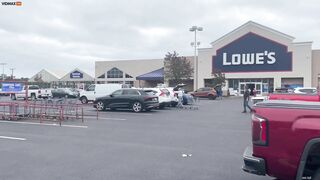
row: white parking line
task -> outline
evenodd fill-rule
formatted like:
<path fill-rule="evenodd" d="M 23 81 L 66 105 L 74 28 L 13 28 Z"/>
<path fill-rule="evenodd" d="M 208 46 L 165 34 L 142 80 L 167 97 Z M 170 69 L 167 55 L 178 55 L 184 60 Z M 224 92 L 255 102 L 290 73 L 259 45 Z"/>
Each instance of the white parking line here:
<path fill-rule="evenodd" d="M 25 138 L 20 138 L 14 137 L 4 136 L 0 136 L 0 139 L 4 139 L 15 140 L 25 141 L 27 139 Z"/>
<path fill-rule="evenodd" d="M 98 120 L 102 119 L 107 120 L 116 120 L 121 121 L 125 121 L 128 119 L 116 118 L 109 118 L 99 117 L 98 116 Z M 96 117 L 86 117 L 86 119 L 97 119 Z"/>
<path fill-rule="evenodd" d="M 42 126 L 40 125 L 47 126 L 56 126 L 60 127 L 60 124 L 55 124 L 57 123 L 52 124 L 48 123 L 38 123 L 28 122 L 24 122 L 8 121 L 0 121 L 0 123 L 7 123 L 18 124 L 33 125 L 38 125 Z M 61 127 L 79 128 L 88 128 L 88 126 L 84 126 L 72 125 L 63 125 L 62 123 Z"/>

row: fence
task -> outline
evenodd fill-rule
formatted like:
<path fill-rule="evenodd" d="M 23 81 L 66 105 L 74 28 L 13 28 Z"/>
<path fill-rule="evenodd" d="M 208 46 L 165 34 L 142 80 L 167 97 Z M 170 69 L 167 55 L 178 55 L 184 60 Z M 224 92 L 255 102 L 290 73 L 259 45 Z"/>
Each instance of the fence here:
<path fill-rule="evenodd" d="M 0 102 L 0 119 L 5 120 L 13 120 L 32 119 L 36 119 L 40 121 L 40 123 L 44 121 L 58 121 L 60 125 L 64 121 L 69 119 L 80 120 L 84 123 L 84 113 L 82 104 L 77 104 L 77 100 L 55 99 L 50 99 L 48 100 L 37 101 L 17 102 Z"/>

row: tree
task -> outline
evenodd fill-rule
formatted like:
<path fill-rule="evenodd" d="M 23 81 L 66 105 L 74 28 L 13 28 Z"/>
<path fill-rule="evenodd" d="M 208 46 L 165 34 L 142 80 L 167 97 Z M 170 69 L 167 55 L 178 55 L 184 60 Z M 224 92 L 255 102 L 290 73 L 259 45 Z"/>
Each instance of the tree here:
<path fill-rule="evenodd" d="M 193 73 L 193 69 L 190 63 L 191 62 L 187 60 L 186 57 L 181 56 L 180 57 L 178 53 L 174 51 L 173 53 L 167 52 L 169 53 L 165 55 L 164 62 L 165 71 L 164 71 L 166 79 L 170 80 L 174 83 L 176 84 L 181 83 L 182 80 L 190 79 L 192 77 Z"/>
<path fill-rule="evenodd" d="M 217 71 L 212 72 L 212 77 L 213 75 L 212 80 L 211 78 L 208 82 L 207 80 L 207 86 L 214 87 L 220 86 L 221 87 L 225 86 L 226 82 L 226 78 L 224 73 L 223 73 L 219 70 L 215 70 Z"/>
<path fill-rule="evenodd" d="M 225 74 L 221 72 L 223 71 L 218 70 L 214 71 L 212 74 L 214 77 L 212 83 L 213 87 L 214 86 L 220 85 L 222 88 L 225 84 L 226 78 L 225 79 Z"/>

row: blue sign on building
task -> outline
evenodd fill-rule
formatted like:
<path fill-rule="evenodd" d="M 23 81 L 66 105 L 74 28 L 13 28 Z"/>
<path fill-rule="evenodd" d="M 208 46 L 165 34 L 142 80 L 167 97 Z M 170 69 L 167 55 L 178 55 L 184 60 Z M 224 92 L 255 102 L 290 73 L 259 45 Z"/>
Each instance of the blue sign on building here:
<path fill-rule="evenodd" d="M 217 50 L 216 55 L 212 57 L 212 71 L 233 72 L 263 72 L 286 71 L 292 71 L 292 52 L 288 52 L 288 47 L 284 45 L 250 32 L 236 40 Z"/>
<path fill-rule="evenodd" d="M 75 72 L 70 73 L 70 78 L 74 79 L 78 79 L 83 78 L 83 73 L 82 73 L 78 71 L 73 71 Z"/>
<path fill-rule="evenodd" d="M 6 83 L 2 83 L 2 92 L 17 92 L 22 91 L 23 85 L 21 83 L 9 82 L 4 82 Z"/>

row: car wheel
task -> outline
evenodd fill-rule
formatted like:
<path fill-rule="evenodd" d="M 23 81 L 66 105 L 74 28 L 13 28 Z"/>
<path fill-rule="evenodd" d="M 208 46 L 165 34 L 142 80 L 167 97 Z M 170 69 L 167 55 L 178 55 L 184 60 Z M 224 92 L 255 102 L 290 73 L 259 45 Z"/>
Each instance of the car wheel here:
<path fill-rule="evenodd" d="M 172 102 L 171 105 L 171 107 L 176 107 L 178 103 L 179 102 Z"/>
<path fill-rule="evenodd" d="M 320 167 L 314 174 L 312 178 L 312 180 L 320 180 Z"/>
<path fill-rule="evenodd" d="M 82 104 L 87 104 L 88 103 L 88 99 L 85 97 L 81 97 L 80 100 Z"/>
<path fill-rule="evenodd" d="M 106 106 L 105 108 L 105 105 L 103 101 L 98 101 L 96 105 L 96 107 L 98 111 L 102 111 L 105 110 Z"/>
<path fill-rule="evenodd" d="M 14 94 L 11 95 L 11 100 L 16 100 L 16 95 Z"/>
<path fill-rule="evenodd" d="M 34 100 L 32 101 L 36 100 L 36 98 L 35 94 L 31 94 L 31 100 Z"/>
<path fill-rule="evenodd" d="M 209 97 L 208 98 L 211 100 L 215 100 L 216 98 L 217 97 L 211 94 L 207 96 Z"/>
<path fill-rule="evenodd" d="M 139 102 L 137 101 L 133 103 L 132 106 L 132 110 L 135 112 L 141 112 L 142 108 L 142 104 Z"/>

